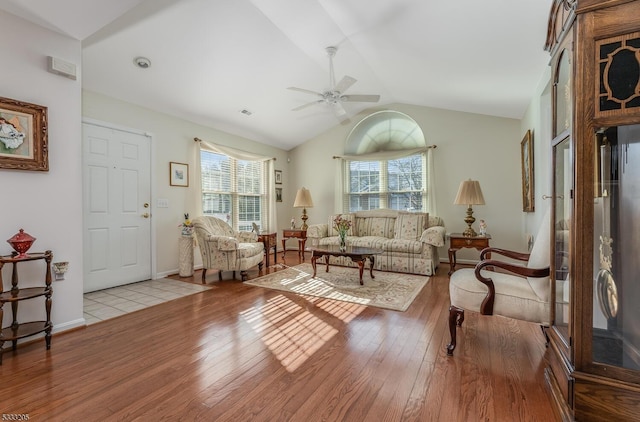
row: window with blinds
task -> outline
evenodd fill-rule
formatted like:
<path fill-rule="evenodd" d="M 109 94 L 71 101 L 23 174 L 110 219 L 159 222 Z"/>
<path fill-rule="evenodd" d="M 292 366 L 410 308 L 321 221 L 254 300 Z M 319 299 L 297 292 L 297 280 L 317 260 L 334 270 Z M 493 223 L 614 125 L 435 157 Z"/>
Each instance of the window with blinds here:
<path fill-rule="evenodd" d="M 351 160 L 345 161 L 344 169 L 346 173 L 344 179 L 348 188 L 346 195 L 349 212 L 382 208 L 413 211 L 423 211 L 426 207 L 426 155 L 421 153 L 397 159 L 373 161 L 359 161 Z"/>
<path fill-rule="evenodd" d="M 263 161 L 247 161 L 234 159 L 223 154 L 202 150 L 201 155 L 202 202 L 203 214 L 219 218 L 229 223 L 235 230 L 252 231 L 252 223 L 256 223 L 260 227 L 267 227 L 266 217 L 267 201 L 266 195 L 267 167 Z"/>

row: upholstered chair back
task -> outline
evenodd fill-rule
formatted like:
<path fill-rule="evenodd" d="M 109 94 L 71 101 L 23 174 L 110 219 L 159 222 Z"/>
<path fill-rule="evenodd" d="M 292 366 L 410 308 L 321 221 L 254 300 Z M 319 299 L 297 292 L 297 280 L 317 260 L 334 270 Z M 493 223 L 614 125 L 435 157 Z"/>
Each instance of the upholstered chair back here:
<path fill-rule="evenodd" d="M 550 220 L 550 209 L 548 209 L 544 216 L 534 240 L 534 244 L 531 250 L 528 262 L 526 267 L 533 268 L 544 268 L 550 266 L 550 256 L 551 246 L 550 235 L 551 231 Z M 551 288 L 550 277 L 543 277 L 539 278 L 529 277 L 527 279 L 536 295 L 542 300 L 546 302 L 550 300 Z"/>

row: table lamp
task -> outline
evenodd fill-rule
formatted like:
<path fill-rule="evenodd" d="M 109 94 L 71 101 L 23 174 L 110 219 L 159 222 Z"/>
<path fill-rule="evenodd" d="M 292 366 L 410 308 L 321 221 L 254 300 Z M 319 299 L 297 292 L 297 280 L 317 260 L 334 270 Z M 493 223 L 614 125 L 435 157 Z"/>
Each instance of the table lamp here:
<path fill-rule="evenodd" d="M 307 230 L 308 226 L 307 227 L 306 221 L 308 218 L 306 211 L 306 208 L 310 208 L 313 207 L 313 201 L 310 194 L 309 190 L 303 187 L 297 191 L 296 197 L 294 203 L 294 208 L 303 208 L 302 215 L 301 220 L 302 218 L 303 223 L 301 227 L 302 230 Z"/>
<path fill-rule="evenodd" d="M 473 216 L 473 212 L 472 205 L 484 205 L 485 203 L 479 182 L 474 180 L 469 179 L 461 182 L 454 203 L 456 205 L 468 205 L 467 214 L 464 220 L 468 225 L 467 229 L 463 232 L 463 236 L 472 237 L 476 237 L 477 235 L 472 226 L 476 219 Z"/>

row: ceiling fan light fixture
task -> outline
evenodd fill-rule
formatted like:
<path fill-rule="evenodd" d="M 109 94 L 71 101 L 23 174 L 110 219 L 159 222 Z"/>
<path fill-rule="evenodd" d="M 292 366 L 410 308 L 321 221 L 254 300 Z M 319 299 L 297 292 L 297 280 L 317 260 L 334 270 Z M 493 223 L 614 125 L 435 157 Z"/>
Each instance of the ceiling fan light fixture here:
<path fill-rule="evenodd" d="M 294 111 L 298 111 L 313 105 L 323 103 L 331 106 L 336 116 L 342 121 L 346 115 L 346 112 L 341 104 L 347 102 L 379 102 L 380 95 L 345 95 L 344 93 L 353 85 L 358 81 L 354 78 L 346 75 L 336 84 L 334 73 L 333 58 L 337 51 L 337 47 L 328 45 L 325 49 L 329 57 L 329 89 L 323 92 L 318 92 L 301 88 L 293 87 L 289 87 L 288 89 L 314 95 L 321 98 L 291 109 Z"/>

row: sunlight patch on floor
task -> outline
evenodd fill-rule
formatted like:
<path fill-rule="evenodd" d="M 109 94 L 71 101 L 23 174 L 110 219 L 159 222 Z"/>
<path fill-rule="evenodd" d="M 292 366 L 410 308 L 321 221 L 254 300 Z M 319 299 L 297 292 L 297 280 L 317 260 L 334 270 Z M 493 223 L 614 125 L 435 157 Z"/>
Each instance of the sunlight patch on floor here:
<path fill-rule="evenodd" d="M 280 295 L 268 300 L 263 306 L 253 307 L 240 313 L 257 333 L 261 334 L 262 341 L 289 372 L 293 372 L 326 343 L 331 338 L 337 334 L 338 330 L 329 325 L 286 297 Z"/>
<path fill-rule="evenodd" d="M 344 302 L 342 301 L 330 300 L 318 297 L 305 296 L 304 299 L 312 303 L 317 307 L 341 320 L 346 323 L 350 322 L 364 310 L 366 306 L 359 304 Z"/>

